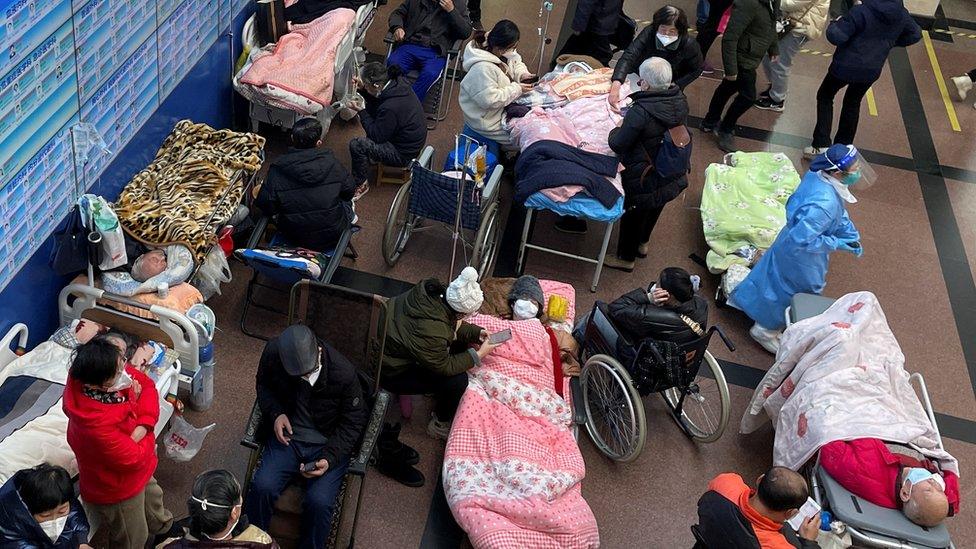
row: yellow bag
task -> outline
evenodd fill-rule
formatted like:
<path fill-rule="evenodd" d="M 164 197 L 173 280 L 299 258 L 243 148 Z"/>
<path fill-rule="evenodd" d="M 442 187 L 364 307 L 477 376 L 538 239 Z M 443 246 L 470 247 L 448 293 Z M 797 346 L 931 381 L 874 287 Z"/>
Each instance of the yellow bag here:
<path fill-rule="evenodd" d="M 549 299 L 547 306 L 546 313 L 550 320 L 557 322 L 565 322 L 568 309 L 568 300 L 564 297 L 554 293 Z"/>

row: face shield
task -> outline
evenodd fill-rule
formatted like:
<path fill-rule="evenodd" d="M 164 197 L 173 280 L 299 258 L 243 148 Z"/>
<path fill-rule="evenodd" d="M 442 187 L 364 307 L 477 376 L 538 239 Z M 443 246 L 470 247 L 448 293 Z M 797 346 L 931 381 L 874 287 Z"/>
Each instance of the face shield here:
<path fill-rule="evenodd" d="M 873 168 L 853 145 L 847 145 L 847 151 L 844 156 L 833 161 L 827 153 L 818 159 L 823 165 L 820 169 L 831 173 L 842 183 L 848 186 L 852 192 L 859 192 L 871 187 L 877 181 L 877 175 Z"/>

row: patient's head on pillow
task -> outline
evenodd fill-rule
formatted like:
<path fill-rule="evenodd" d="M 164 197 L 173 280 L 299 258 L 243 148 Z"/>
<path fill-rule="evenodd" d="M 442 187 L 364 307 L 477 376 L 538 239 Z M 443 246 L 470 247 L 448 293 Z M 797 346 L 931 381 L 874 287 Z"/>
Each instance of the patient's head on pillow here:
<path fill-rule="evenodd" d="M 39 524 L 56 520 L 67 516 L 70 512 L 70 503 L 74 496 L 73 487 L 70 476 L 64 468 L 46 463 L 43 463 L 30 469 L 25 469 L 18 472 L 15 477 L 15 487 L 27 509 L 32 516 Z"/>
<path fill-rule="evenodd" d="M 156 250 L 152 250 L 141 255 L 135 260 L 132 266 L 131 273 L 132 278 L 139 282 L 144 282 L 155 276 L 159 275 L 167 269 L 167 258 L 164 250 Z"/>
<path fill-rule="evenodd" d="M 906 517 L 914 523 L 924 527 L 934 527 L 941 523 L 947 517 L 949 509 L 948 499 L 945 493 L 945 481 L 939 473 L 929 471 L 923 468 L 904 468 L 902 474 L 902 481 L 899 496 L 903 504 L 902 509 Z"/>
<path fill-rule="evenodd" d="M 540 317 L 545 301 L 545 297 L 541 285 L 536 277 L 529 275 L 524 275 L 516 279 L 508 296 L 508 303 L 512 310 L 512 317 L 516 320 L 523 320 Z"/>

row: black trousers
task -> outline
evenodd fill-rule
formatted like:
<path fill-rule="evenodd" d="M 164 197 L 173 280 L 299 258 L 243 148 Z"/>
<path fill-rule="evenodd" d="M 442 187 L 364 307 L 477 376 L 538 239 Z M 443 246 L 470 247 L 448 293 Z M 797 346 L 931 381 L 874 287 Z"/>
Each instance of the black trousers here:
<path fill-rule="evenodd" d="M 470 21 L 475 22 L 480 22 L 482 14 L 481 6 L 482 0 L 467 0 L 467 5 Z"/>
<path fill-rule="evenodd" d="M 976 69 L 970 70 L 967 74 L 972 81 L 975 82 L 976 82 Z"/>
<path fill-rule="evenodd" d="M 703 57 L 706 57 L 709 49 L 719 34 L 717 29 L 721 18 L 726 10 L 733 4 L 733 0 L 709 0 L 709 16 L 702 28 L 698 28 L 697 41 L 702 52 Z"/>
<path fill-rule="evenodd" d="M 711 100 L 708 111 L 704 119 L 704 123 L 712 124 L 722 120 L 718 130 L 724 133 L 729 133 L 733 132 L 738 119 L 753 106 L 757 98 L 756 83 L 756 69 L 744 69 L 740 67 L 736 80 L 732 81 L 723 79 L 715 91 Z M 736 96 L 726 112 L 725 108 L 732 96 Z M 724 118 L 722 115 L 725 110 Z"/>
<path fill-rule="evenodd" d="M 627 209 L 621 218 L 620 223 L 617 250 L 617 257 L 626 261 L 634 261 L 637 256 L 639 246 L 648 242 L 651 234 L 664 208 L 664 206 L 646 209 L 634 208 Z"/>
<path fill-rule="evenodd" d="M 858 127 L 861 102 L 872 83 L 852 83 L 840 79 L 827 72 L 817 93 L 817 122 L 814 130 L 812 146 L 816 148 L 824 148 L 830 146 L 831 142 L 830 137 L 834 111 L 833 106 L 834 98 L 841 88 L 846 87 L 837 132 L 834 137 L 833 143 L 838 143 L 847 145 L 852 144 Z"/>
<path fill-rule="evenodd" d="M 449 376 L 439 375 L 425 368 L 417 366 L 401 374 L 394 376 L 382 376 L 380 385 L 386 390 L 399 395 L 433 394 L 435 401 L 434 411 L 438 419 L 442 421 L 452 421 L 456 412 L 460 400 L 467 386 L 468 380 L 467 372 Z"/>
<path fill-rule="evenodd" d="M 608 66 L 612 56 L 612 51 L 609 36 L 598 35 L 587 31 L 579 34 L 575 34 L 569 37 L 569 38 L 557 56 L 566 54 L 587 55 L 592 57 L 601 62 L 604 66 Z"/>

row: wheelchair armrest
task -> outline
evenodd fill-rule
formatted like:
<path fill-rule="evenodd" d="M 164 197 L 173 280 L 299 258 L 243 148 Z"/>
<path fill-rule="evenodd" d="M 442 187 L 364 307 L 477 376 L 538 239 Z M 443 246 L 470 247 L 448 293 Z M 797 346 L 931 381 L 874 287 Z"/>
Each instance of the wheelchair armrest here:
<path fill-rule="evenodd" d="M 467 38 L 463 39 L 459 39 L 454 41 L 448 51 L 447 54 L 448 57 L 455 56 L 459 54 Z"/>
<path fill-rule="evenodd" d="M 711 332 L 719 333 L 718 334 L 726 346 L 731 352 L 735 352 L 736 348 L 733 342 L 729 339 L 721 328 L 717 325 L 713 325 L 710 329 Z"/>
<path fill-rule="evenodd" d="M 256 223 L 251 235 L 246 244 L 246 248 L 253 249 L 257 247 L 266 232 L 270 218 L 267 216 L 261 216 Z"/>
<path fill-rule="evenodd" d="M 387 32 L 385 36 L 384 37 L 383 42 L 388 45 L 392 45 L 396 42 L 393 40 L 393 36 L 392 32 Z"/>
<path fill-rule="evenodd" d="M 258 450 L 263 442 L 260 439 L 260 430 L 263 419 L 263 414 L 257 401 L 254 401 L 251 412 L 245 427 L 245 432 L 241 441 L 241 445 L 252 450 Z"/>
<path fill-rule="evenodd" d="M 351 225 L 342 233 L 338 242 L 321 277 L 320 276 L 319 282 L 329 283 L 340 265 L 342 260 L 345 256 L 346 250 L 349 246 L 351 240 L 352 230 Z"/>
<path fill-rule="evenodd" d="M 583 400 L 583 394 L 581 382 L 579 376 L 573 376 L 570 380 L 570 389 L 572 394 L 573 416 L 572 420 L 574 424 L 581 425 L 586 424 L 586 415 Z"/>
<path fill-rule="evenodd" d="M 383 422 L 389 403 L 391 397 L 390 393 L 384 390 L 380 390 L 377 394 L 364 434 L 363 439 L 358 452 L 351 461 L 348 469 L 349 473 L 360 476 L 364 476 L 379 435 L 383 426 Z"/>

